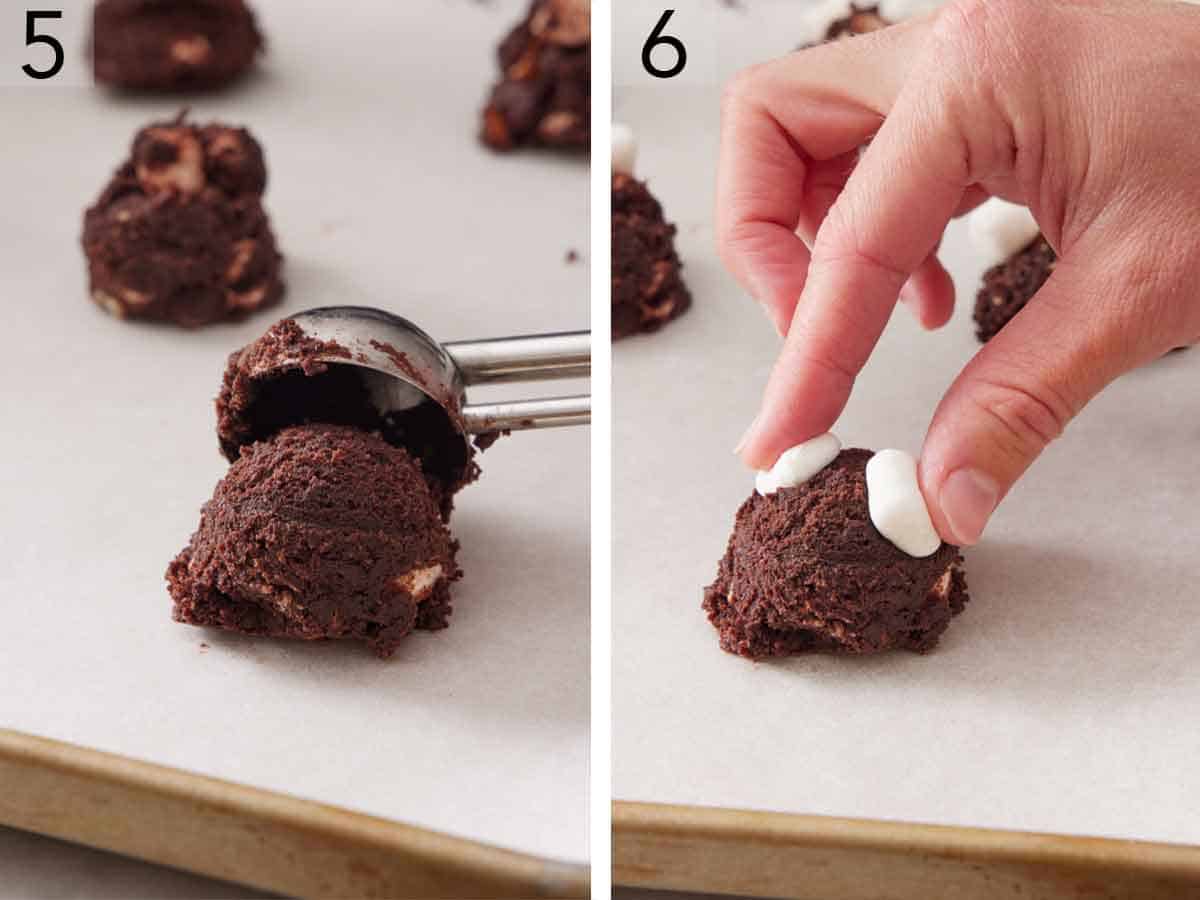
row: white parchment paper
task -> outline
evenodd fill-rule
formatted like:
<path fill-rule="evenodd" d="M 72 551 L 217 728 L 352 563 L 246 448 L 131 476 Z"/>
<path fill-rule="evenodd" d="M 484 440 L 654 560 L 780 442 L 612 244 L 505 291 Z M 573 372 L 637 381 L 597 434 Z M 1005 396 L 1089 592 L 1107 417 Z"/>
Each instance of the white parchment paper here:
<path fill-rule="evenodd" d="M 716 85 L 678 89 L 669 84 L 618 91 L 614 112 L 642 138 L 641 170 L 675 222 L 696 306 L 658 335 L 621 342 L 615 349 L 614 787 L 617 798 L 1189 842 L 1200 841 L 1200 784 L 1194 764 L 1200 751 L 1200 566 L 1198 350 L 1172 355 L 1116 382 L 1048 451 L 999 511 L 982 545 L 966 554 L 971 603 L 928 657 L 901 653 L 866 659 L 811 657 L 757 664 L 724 654 L 700 607 L 703 586 L 712 581 L 737 509 L 754 483 L 730 452 L 754 414 L 779 342 L 766 318 L 723 270 L 714 253 L 711 220 L 720 92 Z M 978 349 L 970 316 L 981 267 L 960 226 L 954 227 L 942 252 L 959 288 L 959 309 L 943 332 L 923 333 L 904 309 L 897 311 L 836 429 L 847 445 L 918 450 L 935 405 L 959 369 Z M 725 59 L 750 63 L 791 47 L 785 4 L 747 3 L 722 15 Z"/>
<path fill-rule="evenodd" d="M 478 110 L 494 75 L 493 46 L 525 8 L 524 0 L 325 3 L 258 0 L 270 51 L 261 74 L 241 88 L 189 99 L 195 120 L 218 118 L 250 126 L 266 147 L 271 178 L 266 200 L 284 253 L 289 291 L 284 306 L 244 322 L 192 332 L 116 321 L 89 304 L 78 238 L 82 217 L 142 123 L 175 114 L 179 100 L 132 100 L 89 89 L 0 89 L 0 252 L 6 328 L 0 362 L 2 494 L 0 501 L 0 724 L 550 856 L 582 862 L 587 856 L 588 622 L 588 430 L 525 433 L 497 443 L 483 458 L 484 478 L 461 495 L 452 524 L 466 577 L 455 589 L 455 611 L 448 631 L 416 634 L 386 663 L 357 645 L 307 645 L 227 636 L 171 623 L 162 571 L 198 523 L 199 508 L 227 467 L 217 452 L 212 405 L 226 356 L 288 312 L 339 302 L 377 305 L 404 314 L 445 340 L 587 327 L 588 178 L 586 161 L 536 153 L 497 158 L 475 143 Z M 571 247 L 586 255 L 578 264 L 564 261 Z"/>

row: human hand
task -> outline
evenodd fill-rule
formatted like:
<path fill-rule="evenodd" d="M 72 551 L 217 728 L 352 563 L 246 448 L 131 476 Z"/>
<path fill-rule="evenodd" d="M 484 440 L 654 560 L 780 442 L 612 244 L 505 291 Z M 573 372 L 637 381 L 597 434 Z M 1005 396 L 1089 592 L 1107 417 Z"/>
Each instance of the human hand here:
<path fill-rule="evenodd" d="M 946 541 L 962 545 L 977 543 L 995 507 L 1043 449 L 1095 395 L 1120 374 L 1200 337 L 1200 10 L 1182 4 L 1133 0 L 954 0 L 936 14 L 863 36 L 822 45 L 740 73 L 724 98 L 716 219 L 719 250 L 726 265 L 767 311 L 785 340 L 758 414 L 737 451 L 752 468 L 768 468 L 783 450 L 831 428 L 900 297 L 928 329 L 942 326 L 953 312 L 954 288 L 936 253 L 946 224 L 993 194 L 1028 206 L 1060 259 L 1045 287 L 965 367 L 934 412 L 921 455 L 920 483 L 935 526 Z"/>

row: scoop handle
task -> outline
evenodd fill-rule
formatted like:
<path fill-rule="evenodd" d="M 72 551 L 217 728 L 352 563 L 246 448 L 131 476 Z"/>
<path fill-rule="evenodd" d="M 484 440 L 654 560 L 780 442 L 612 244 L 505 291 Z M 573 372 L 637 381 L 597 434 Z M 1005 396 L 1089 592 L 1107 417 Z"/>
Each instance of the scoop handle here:
<path fill-rule="evenodd" d="M 508 383 L 586 377 L 590 375 L 591 346 L 590 331 L 570 332 L 517 336 L 486 340 L 453 342 L 442 345 L 445 351 L 450 355 L 459 371 L 465 385 Z M 507 407 L 515 404 L 500 404 Z"/>
<path fill-rule="evenodd" d="M 470 434 L 480 434 L 498 431 L 514 431 L 591 424 L 591 398 L 586 395 L 569 396 L 484 404 L 471 404 L 463 408 L 462 414 L 465 430 Z"/>

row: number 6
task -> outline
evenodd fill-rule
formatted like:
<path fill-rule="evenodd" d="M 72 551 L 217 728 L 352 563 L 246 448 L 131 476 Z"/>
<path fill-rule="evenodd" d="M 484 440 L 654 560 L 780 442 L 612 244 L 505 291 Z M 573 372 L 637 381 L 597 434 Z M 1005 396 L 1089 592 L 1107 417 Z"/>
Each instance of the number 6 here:
<path fill-rule="evenodd" d="M 663 36 L 662 32 L 674 13 L 675 9 L 668 9 L 663 14 L 652 31 L 642 49 L 642 60 L 643 66 L 649 74 L 655 77 L 664 79 L 674 77 L 684 70 L 687 63 L 687 52 L 685 47 L 679 39 L 673 36 Z M 664 44 L 674 49 L 677 56 L 675 64 L 668 69 L 660 69 L 655 66 L 652 60 L 652 52 L 655 47 Z"/>

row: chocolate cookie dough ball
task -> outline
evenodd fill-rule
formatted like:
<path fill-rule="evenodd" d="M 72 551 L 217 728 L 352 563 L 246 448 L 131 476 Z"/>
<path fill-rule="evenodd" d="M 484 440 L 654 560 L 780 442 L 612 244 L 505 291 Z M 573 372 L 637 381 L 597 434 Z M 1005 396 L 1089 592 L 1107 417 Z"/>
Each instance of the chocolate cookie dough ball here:
<path fill-rule="evenodd" d="M 681 315 L 691 304 L 691 295 L 682 278 L 682 264 L 674 247 L 675 225 L 666 222 L 662 208 L 645 183 L 628 174 L 618 172 L 613 175 L 611 228 L 612 250 L 611 326 L 613 339 L 659 330 L 666 322 Z"/>
<path fill-rule="evenodd" d="M 279 301 L 284 289 L 280 276 L 282 259 L 261 201 L 267 178 L 262 149 L 247 130 L 216 124 L 199 127 L 180 120 L 147 127 L 136 135 L 130 159 L 119 169 L 84 218 L 83 245 L 88 264 L 92 300 L 117 317 L 162 320 L 193 327 L 250 313 Z"/>
<path fill-rule="evenodd" d="M 881 16 L 878 5 L 860 6 L 852 2 L 846 14 L 830 23 L 825 32 L 823 40 L 802 45 L 802 49 L 822 43 L 869 33 L 885 28 L 894 23 Z"/>
<path fill-rule="evenodd" d="M 95 7 L 93 39 L 94 69 L 97 82 L 130 89 L 164 91 L 213 88 L 225 85 L 250 70 L 264 43 L 252 12 L 242 0 L 99 0 Z"/>
<path fill-rule="evenodd" d="M 825 36 L 825 40 L 835 40 L 846 37 L 870 33 L 888 27 L 891 23 L 880 15 L 878 5 L 859 6 L 851 2 L 850 9 L 845 17 L 836 20 L 830 24 Z"/>
<path fill-rule="evenodd" d="M 419 463 L 433 498 L 448 520 L 456 492 L 479 476 L 474 452 L 454 426 L 455 407 L 450 398 L 445 398 L 450 410 L 416 393 L 416 405 L 398 412 L 383 412 L 376 406 L 360 367 L 337 364 L 340 359 L 351 362 L 352 353 L 338 344 L 311 338 L 293 319 L 284 319 L 270 328 L 261 338 L 230 355 L 216 403 L 218 436 L 222 453 L 231 461 L 236 461 L 248 446 L 290 426 L 314 422 L 333 423 L 379 433 L 387 442 L 402 448 Z"/>
<path fill-rule="evenodd" d="M 590 0 L 534 0 L 526 17 L 499 46 L 498 55 L 502 78 L 493 90 L 483 113 L 482 141 L 496 150 L 509 150 L 522 145 L 535 145 L 586 150 L 590 143 Z"/>
<path fill-rule="evenodd" d="M 1044 285 L 1053 273 L 1057 264 L 1057 255 L 1047 240 L 1039 234 L 1028 246 L 986 271 L 976 297 L 973 318 L 976 325 L 976 336 L 981 343 L 986 343 L 994 337 L 1019 313 Z M 1187 350 L 1188 346 L 1184 345 L 1173 348 L 1172 352 Z"/>
<path fill-rule="evenodd" d="M 873 454 L 865 449 L 842 450 L 834 461 L 801 484 L 751 496 L 737 512 L 734 530 L 715 582 L 706 589 L 703 605 L 726 651 L 755 659 L 814 651 L 862 654 L 900 648 L 923 652 L 933 648 L 952 617 L 962 611 L 968 599 L 958 548 L 943 543 L 930 555 L 919 559 L 900 550 L 876 530 L 868 510 L 866 464 Z"/>
<path fill-rule="evenodd" d="M 1057 262 L 1056 253 L 1045 238 L 1039 235 L 1029 245 L 1003 262 L 989 269 L 984 275 L 982 285 L 977 293 L 974 314 L 978 339 L 985 343 L 997 334 L 1028 302 L 1042 287 L 1053 272 Z"/>
<path fill-rule="evenodd" d="M 365 641 L 380 657 L 388 657 L 412 630 L 445 628 L 451 609 L 449 586 L 461 576 L 455 559 L 457 547 L 446 528 L 415 459 L 368 431 L 329 425 L 307 425 L 286 429 L 268 440 L 245 447 L 204 508 L 199 528 L 166 574 L 176 621 L 256 635 L 305 639 L 351 639 Z"/>

